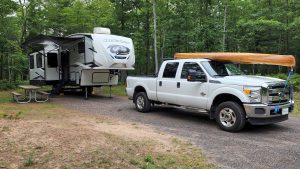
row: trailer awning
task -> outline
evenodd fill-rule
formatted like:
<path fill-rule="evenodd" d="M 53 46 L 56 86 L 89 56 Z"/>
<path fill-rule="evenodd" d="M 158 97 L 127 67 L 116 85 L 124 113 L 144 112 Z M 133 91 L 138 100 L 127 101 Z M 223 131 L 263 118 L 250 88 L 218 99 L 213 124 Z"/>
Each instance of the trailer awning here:
<path fill-rule="evenodd" d="M 41 45 L 46 42 L 49 41 L 50 41 L 60 46 L 61 45 L 75 41 L 82 39 L 81 37 L 63 37 L 51 36 L 39 35 L 35 37 L 27 40 L 21 45 L 24 47 L 32 46 L 37 45 L 41 44 L 39 45 Z"/>
<path fill-rule="evenodd" d="M 295 57 L 292 55 L 285 55 L 269 54 L 249 53 L 238 53 L 222 52 L 216 53 L 176 53 L 174 57 L 176 59 L 196 59 L 203 58 L 213 60 L 223 61 L 227 61 L 246 64 L 258 64 L 277 65 L 283 66 L 294 67 L 296 64 Z"/>

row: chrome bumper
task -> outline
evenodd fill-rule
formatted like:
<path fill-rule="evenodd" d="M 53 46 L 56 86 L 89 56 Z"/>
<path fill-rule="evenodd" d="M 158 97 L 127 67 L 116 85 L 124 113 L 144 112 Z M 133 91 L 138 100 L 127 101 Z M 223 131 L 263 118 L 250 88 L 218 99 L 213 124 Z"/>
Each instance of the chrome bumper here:
<path fill-rule="evenodd" d="M 279 106 L 279 110 L 277 113 L 275 110 L 275 105 L 256 104 L 254 104 L 244 103 L 245 113 L 246 111 L 246 116 L 249 122 L 253 124 L 269 124 L 278 122 L 282 121 L 287 120 L 288 116 L 289 115 L 283 115 L 282 113 L 282 109 L 288 108 L 288 111 L 289 113 L 293 111 L 294 102 L 292 101 L 288 102 L 290 103 L 279 105 L 278 108 Z"/>

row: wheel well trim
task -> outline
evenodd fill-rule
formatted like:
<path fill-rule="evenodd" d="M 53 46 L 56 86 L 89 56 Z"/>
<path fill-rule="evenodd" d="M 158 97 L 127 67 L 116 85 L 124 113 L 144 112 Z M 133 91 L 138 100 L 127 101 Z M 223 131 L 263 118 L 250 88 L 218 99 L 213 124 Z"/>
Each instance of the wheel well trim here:
<path fill-rule="evenodd" d="M 133 98 L 136 93 L 136 89 L 139 87 L 143 88 L 145 90 L 146 94 L 147 94 L 149 90 L 146 86 L 141 83 L 137 83 L 134 87 L 133 90 L 134 88 L 133 93 Z"/>
<path fill-rule="evenodd" d="M 240 103 L 241 104 L 245 102 L 250 102 L 249 98 L 242 92 L 236 89 L 228 88 L 221 88 L 217 90 L 212 94 L 211 98 L 214 98 L 210 100 L 209 99 L 208 105 L 207 105 L 210 111 L 210 113 L 209 114 L 211 119 L 213 119 L 215 118 L 215 114 L 214 110 L 216 107 L 217 106 L 213 105 L 218 97 L 222 95 L 231 95 L 229 96 L 233 97 L 239 101 Z M 233 101 L 235 100 L 229 99 L 225 101 Z M 244 107 L 242 104 L 241 106 L 244 108 Z M 224 92 L 225 91 L 227 92 Z"/>
<path fill-rule="evenodd" d="M 242 103 L 246 102 L 250 102 L 249 98 L 241 91 L 240 90 L 227 87 L 222 87 L 224 88 L 220 88 L 214 91 L 211 96 L 212 99 L 208 101 L 207 106 L 208 108 L 212 108 L 210 107 L 212 106 L 214 102 L 217 97 L 224 94 L 224 95 L 228 94 L 226 95 L 231 95 L 239 99 Z M 225 91 L 227 92 L 224 92 Z"/>

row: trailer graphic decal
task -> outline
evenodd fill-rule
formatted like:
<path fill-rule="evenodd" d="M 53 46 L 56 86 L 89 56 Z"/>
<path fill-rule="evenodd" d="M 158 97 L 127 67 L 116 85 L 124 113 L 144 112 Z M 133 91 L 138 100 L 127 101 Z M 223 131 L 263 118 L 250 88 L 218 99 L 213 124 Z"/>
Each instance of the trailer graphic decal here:
<path fill-rule="evenodd" d="M 130 53 L 130 49 L 129 48 L 122 45 L 111 45 L 106 49 L 110 49 L 109 50 L 111 54 L 122 55 L 128 55 Z"/>

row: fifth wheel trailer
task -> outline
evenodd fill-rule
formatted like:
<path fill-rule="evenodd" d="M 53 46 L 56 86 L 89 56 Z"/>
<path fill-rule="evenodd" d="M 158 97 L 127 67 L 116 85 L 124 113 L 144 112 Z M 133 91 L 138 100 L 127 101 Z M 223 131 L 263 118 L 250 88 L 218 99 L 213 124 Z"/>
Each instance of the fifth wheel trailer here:
<path fill-rule="evenodd" d="M 132 39 L 125 37 L 110 34 L 110 30 L 106 28 L 94 28 L 94 33 L 78 33 L 63 37 L 48 36 L 40 35 L 24 42 L 25 49 L 33 51 L 29 54 L 30 68 L 29 66 L 30 84 L 49 85 L 53 85 L 52 93 L 58 93 L 62 91 L 65 86 L 77 86 L 85 90 L 85 98 L 92 87 L 111 86 L 118 85 L 118 82 L 120 70 L 133 70 L 135 62 L 135 54 Z"/>

